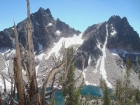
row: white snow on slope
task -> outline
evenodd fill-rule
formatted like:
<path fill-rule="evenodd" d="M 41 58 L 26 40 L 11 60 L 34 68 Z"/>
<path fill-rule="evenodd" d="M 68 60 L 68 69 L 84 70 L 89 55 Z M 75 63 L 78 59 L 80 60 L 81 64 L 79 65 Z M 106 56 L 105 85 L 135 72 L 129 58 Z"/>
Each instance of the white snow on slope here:
<path fill-rule="evenodd" d="M 58 36 L 62 35 L 60 34 L 62 33 L 58 30 L 54 33 Z"/>
<path fill-rule="evenodd" d="M 8 60 L 5 62 L 5 66 L 6 66 L 4 70 L 4 72 L 8 73 L 9 63 L 10 60 Z"/>
<path fill-rule="evenodd" d="M 117 32 L 114 30 L 112 30 L 112 32 L 110 33 L 113 37 Z"/>
<path fill-rule="evenodd" d="M 36 70 L 36 74 L 37 76 L 39 66 L 38 64 L 35 68 Z"/>
<path fill-rule="evenodd" d="M 43 46 L 39 43 L 38 42 L 39 50 L 42 50 L 43 48 Z"/>
<path fill-rule="evenodd" d="M 100 45 L 102 44 L 98 41 L 98 38 L 97 40 L 97 44 L 98 42 L 97 46 L 100 50 L 101 49 Z"/>
<path fill-rule="evenodd" d="M 46 54 L 42 53 L 40 54 L 36 56 L 35 55 L 35 59 L 43 60 L 42 59 L 43 57 L 47 55 Z"/>
<path fill-rule="evenodd" d="M 50 22 L 47 26 L 47 27 L 52 26 L 54 25 L 51 23 Z"/>
<path fill-rule="evenodd" d="M 105 62 L 106 54 L 105 50 L 107 42 L 108 36 L 108 25 L 106 25 L 106 39 L 102 49 L 103 55 L 101 59 L 100 72 L 100 73 L 105 81 L 106 81 L 108 87 L 112 88 L 114 86 L 110 85 L 112 84 L 108 82 L 107 77 L 106 71 L 105 68 Z"/>
<path fill-rule="evenodd" d="M 118 56 L 119 54 L 122 55 L 124 58 L 126 55 L 127 54 L 132 54 L 139 55 L 140 53 L 140 52 L 130 51 L 128 51 L 123 49 L 119 49 L 115 50 L 117 49 L 113 49 L 109 51 L 113 54 L 111 55 Z"/>
<path fill-rule="evenodd" d="M 83 41 L 82 37 L 83 33 L 82 33 L 80 34 L 78 35 L 80 36 L 73 35 L 75 36 L 66 38 L 62 37 L 56 44 L 55 42 L 53 47 L 48 54 L 46 58 L 47 60 L 51 55 L 51 54 L 55 53 L 55 56 L 58 56 L 56 55 L 60 53 L 58 53 L 61 48 L 63 43 L 65 42 L 65 48 L 67 48 L 72 45 L 81 44 L 83 43 Z"/>
<path fill-rule="evenodd" d="M 7 56 L 8 58 L 10 54 L 15 54 L 15 49 L 10 50 L 12 49 L 0 49 L 0 53 L 4 56 L 5 53 Z"/>
<path fill-rule="evenodd" d="M 82 72 L 84 73 L 82 73 L 85 80 L 85 71 Z"/>
<path fill-rule="evenodd" d="M 97 73 L 98 70 L 97 69 L 100 63 L 101 59 L 101 57 L 100 56 L 98 60 L 97 61 L 96 68 L 93 72 L 95 73 L 93 74 Z"/>
<path fill-rule="evenodd" d="M 5 53 L 11 50 L 9 49 L 0 49 L 0 53 L 4 56 Z"/>
<path fill-rule="evenodd" d="M 96 84 L 92 83 L 88 82 L 90 81 L 85 81 L 86 86 L 87 85 L 89 85 L 98 86 Z"/>
<path fill-rule="evenodd" d="M 16 50 L 14 49 L 10 51 L 11 52 L 7 54 L 7 56 L 8 58 L 10 54 L 15 54 L 16 52 Z"/>
<path fill-rule="evenodd" d="M 88 60 L 88 65 L 90 65 L 91 59 L 91 55 Z"/>
<path fill-rule="evenodd" d="M 0 71 L 2 72 L 0 73 L 8 75 L 9 61 L 11 60 L 7 60 L 5 63 L 5 64 L 6 67 Z M 2 93 L 4 89 L 4 84 L 1 74 L 0 76 L 0 88 L 2 88 Z M 11 84 L 8 80 L 7 82 L 7 79 L 5 79 L 6 87 L 6 89 L 10 90 L 11 86 Z"/>
<path fill-rule="evenodd" d="M 111 23 L 112 28 L 111 26 L 112 32 L 110 34 L 112 35 L 110 36 L 115 36 L 117 32 L 115 30 L 112 24 Z"/>
<path fill-rule="evenodd" d="M 83 74 L 84 80 L 86 79 L 85 73 L 87 70 L 87 68 L 85 68 L 82 74 Z"/>
<path fill-rule="evenodd" d="M 2 78 L 0 74 L 0 87 L 2 90 L 3 93 L 4 91 L 4 83 Z M 11 88 L 11 83 L 5 79 L 6 87 L 7 90 L 10 90 Z"/>

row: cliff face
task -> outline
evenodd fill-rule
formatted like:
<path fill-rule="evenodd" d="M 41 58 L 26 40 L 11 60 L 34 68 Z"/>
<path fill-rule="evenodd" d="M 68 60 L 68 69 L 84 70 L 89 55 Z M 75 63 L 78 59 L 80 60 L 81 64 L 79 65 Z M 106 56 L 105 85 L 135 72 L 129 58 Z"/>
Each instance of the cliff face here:
<path fill-rule="evenodd" d="M 134 30 L 129 24 L 126 17 L 123 17 L 122 19 L 118 16 L 113 16 L 108 20 L 109 28 L 109 33 L 110 33 L 107 46 L 110 49 L 118 48 L 117 49 L 121 48 L 132 51 L 132 50 L 135 51 L 140 51 L 140 46 L 139 48 L 140 40 L 138 33 L 135 31 Z"/>
<path fill-rule="evenodd" d="M 46 49 L 52 45 L 55 42 L 61 38 L 59 37 L 64 37 L 73 36 L 74 34 L 78 34 L 81 32 L 76 30 L 72 28 L 71 28 L 65 23 L 58 19 L 56 20 L 53 18 L 49 9 L 45 9 L 41 8 L 35 13 L 31 14 L 31 18 L 32 30 L 33 37 L 34 47 L 36 51 L 39 50 L 43 50 L 40 48 Z M 12 27 L 9 28 L 4 30 L 0 32 L 0 48 L 13 48 L 14 44 L 13 36 L 13 32 Z M 19 40 L 22 44 L 24 47 L 26 44 L 26 19 L 21 22 L 17 24 L 17 28 L 19 35 Z"/>
<path fill-rule="evenodd" d="M 83 55 L 86 60 L 85 69 L 83 73 L 83 77 L 85 81 L 85 84 L 90 85 L 99 85 L 100 81 L 101 74 L 106 81 L 109 88 L 110 87 L 114 87 L 117 79 L 121 78 L 125 74 L 126 64 L 126 59 L 130 59 L 132 66 L 131 80 L 135 86 L 140 86 L 140 81 L 139 83 L 137 72 L 139 72 L 140 56 L 140 39 L 138 34 L 131 26 L 128 21 L 126 17 L 121 18 L 118 16 L 111 16 L 108 21 L 97 24 L 90 26 L 82 33 L 79 31 L 72 28 L 67 24 L 63 22 L 59 19 L 54 19 L 49 9 L 40 8 L 38 11 L 30 15 L 31 17 L 32 32 L 35 52 L 38 52 L 35 57 L 36 61 L 36 65 L 37 75 L 39 80 L 43 80 L 47 73 L 54 64 L 53 60 L 55 58 L 58 62 L 62 57 L 61 55 L 64 50 L 65 49 L 61 49 L 63 43 L 65 42 L 66 46 L 73 46 L 75 49 L 75 53 L 76 65 L 77 69 L 81 70 L 82 58 L 77 59 L 79 56 Z M 12 26 L 0 32 L 0 52 L 4 59 L 1 64 L 1 69 L 5 68 L 5 62 L 9 63 L 10 67 L 10 71 L 12 71 L 12 59 L 14 55 L 14 49 L 6 50 L 10 48 L 14 48 L 14 43 L 13 31 Z M 17 24 L 17 27 L 19 35 L 19 41 L 25 48 L 26 44 L 26 19 L 21 22 Z M 53 59 L 52 58 L 53 55 Z"/>

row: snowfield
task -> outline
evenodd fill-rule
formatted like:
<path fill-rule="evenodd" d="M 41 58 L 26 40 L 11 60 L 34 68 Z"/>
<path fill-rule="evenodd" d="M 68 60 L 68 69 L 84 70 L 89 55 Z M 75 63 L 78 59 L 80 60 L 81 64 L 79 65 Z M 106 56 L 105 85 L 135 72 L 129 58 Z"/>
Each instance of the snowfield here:
<path fill-rule="evenodd" d="M 89 85 L 98 86 L 96 84 L 88 82 L 89 81 L 85 81 L 86 86 L 87 85 Z"/>
<path fill-rule="evenodd" d="M 79 36 L 75 35 L 72 37 L 64 38 L 63 36 L 56 44 L 55 42 L 53 47 L 49 52 L 46 58 L 44 59 L 48 59 L 51 55 L 52 54 L 54 53 L 57 58 L 59 56 L 56 54 L 59 54 L 59 52 L 64 42 L 65 44 L 65 48 L 67 48 L 72 45 L 75 45 L 80 44 L 80 46 L 83 42 L 82 36 L 83 34 L 82 32 L 81 34 L 77 35 Z"/>
<path fill-rule="evenodd" d="M 130 54 L 139 55 L 140 53 L 138 52 L 131 51 L 127 51 L 123 49 L 119 49 L 115 50 L 117 49 L 113 49 L 109 51 L 113 54 L 111 55 L 118 56 L 119 56 L 119 54 L 123 56 L 124 57 L 127 55 L 125 54 Z"/>
<path fill-rule="evenodd" d="M 113 88 L 113 85 L 112 87 L 111 83 L 108 82 L 107 77 L 106 70 L 105 69 L 105 65 L 106 51 L 105 50 L 107 42 L 108 36 L 108 25 L 106 25 L 106 39 L 102 49 L 103 55 L 101 58 L 100 71 L 100 75 L 101 73 L 102 77 L 106 82 L 108 87 Z"/>

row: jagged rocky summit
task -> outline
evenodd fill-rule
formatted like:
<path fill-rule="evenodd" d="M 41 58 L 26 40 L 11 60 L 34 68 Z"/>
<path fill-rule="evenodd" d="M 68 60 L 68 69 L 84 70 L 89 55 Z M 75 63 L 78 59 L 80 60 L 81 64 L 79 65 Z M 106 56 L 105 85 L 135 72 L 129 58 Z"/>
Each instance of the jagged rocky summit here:
<path fill-rule="evenodd" d="M 120 16 L 111 16 L 108 21 L 97 24 L 90 26 L 82 33 L 79 31 L 72 28 L 67 24 L 59 19 L 55 20 L 51 14 L 50 10 L 48 9 L 39 8 L 38 11 L 30 15 L 31 17 L 32 32 L 35 51 L 36 53 L 35 60 L 36 58 L 36 67 L 37 77 L 39 81 L 43 81 L 46 76 L 48 72 L 54 65 L 52 58 L 54 56 L 56 56 L 56 59 L 60 59 L 62 48 L 62 43 L 65 42 L 65 47 L 73 46 L 76 50 L 75 59 L 81 55 L 83 55 L 86 59 L 85 68 L 83 73 L 83 77 L 86 85 L 99 85 L 101 74 L 103 78 L 107 83 L 108 87 L 113 88 L 117 79 L 121 78 L 125 73 L 126 67 L 126 63 L 127 59 L 131 59 L 132 69 L 130 78 L 134 86 L 140 86 L 140 83 L 138 77 L 140 58 L 140 39 L 138 34 L 130 25 L 126 17 L 121 18 Z M 11 74 L 13 73 L 12 68 L 12 59 L 15 53 L 14 46 L 14 38 L 13 31 L 12 27 L 0 31 L 0 62 L 0 67 L 1 71 L 5 71 L 6 74 L 9 68 Z M 26 19 L 21 22 L 17 24 L 17 28 L 19 35 L 19 40 L 22 45 L 26 48 Z M 77 76 L 81 73 L 81 59 L 78 59 L 76 63 L 77 70 L 76 73 Z M 43 82 L 40 82 L 40 86 L 41 84 Z"/>

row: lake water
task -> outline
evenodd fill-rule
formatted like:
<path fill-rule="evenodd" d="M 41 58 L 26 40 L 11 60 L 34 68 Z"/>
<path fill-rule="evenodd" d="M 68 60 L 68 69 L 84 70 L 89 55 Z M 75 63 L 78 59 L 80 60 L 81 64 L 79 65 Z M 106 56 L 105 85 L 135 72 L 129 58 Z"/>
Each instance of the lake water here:
<path fill-rule="evenodd" d="M 83 95 L 87 95 L 100 98 L 103 96 L 102 89 L 101 91 L 100 87 L 96 86 L 86 85 L 87 86 L 83 86 L 81 90 L 81 94 Z M 53 94 L 52 98 L 53 97 L 57 105 L 64 105 L 64 99 L 63 95 L 61 91 L 57 91 Z M 46 91 L 49 91 L 50 89 L 51 88 L 47 88 Z M 111 93 L 111 89 L 109 89 L 109 93 Z M 17 102 L 17 95 L 15 99 Z"/>
<path fill-rule="evenodd" d="M 85 85 L 87 86 L 83 86 L 81 92 L 82 95 L 88 95 L 97 97 L 101 98 L 103 96 L 102 89 L 101 91 L 100 87 L 96 86 Z"/>
<path fill-rule="evenodd" d="M 96 86 L 92 86 L 88 85 L 87 86 L 83 86 L 81 92 L 82 95 L 88 95 L 101 98 L 103 96 L 102 89 L 101 91 L 100 87 Z M 64 100 L 63 95 L 61 91 L 56 91 L 54 96 L 55 102 L 56 100 L 57 105 L 64 105 Z"/>

